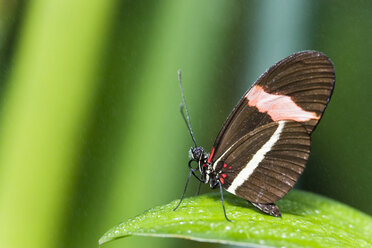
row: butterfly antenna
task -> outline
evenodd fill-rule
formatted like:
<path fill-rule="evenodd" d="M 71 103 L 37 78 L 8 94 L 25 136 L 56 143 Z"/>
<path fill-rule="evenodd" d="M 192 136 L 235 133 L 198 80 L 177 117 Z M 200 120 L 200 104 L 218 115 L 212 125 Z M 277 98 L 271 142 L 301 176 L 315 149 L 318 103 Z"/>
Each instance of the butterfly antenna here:
<path fill-rule="evenodd" d="M 190 117 L 186 103 L 186 102 L 183 90 L 181 74 L 181 70 L 178 70 L 178 76 L 181 92 L 182 97 L 183 101 L 183 104 L 180 105 L 180 110 L 184 120 L 186 124 L 192 139 L 194 144 L 195 144 L 195 147 L 197 147 L 197 145 L 192 128 L 191 124 Z M 183 109 L 184 107 L 186 112 L 186 118 Z"/>

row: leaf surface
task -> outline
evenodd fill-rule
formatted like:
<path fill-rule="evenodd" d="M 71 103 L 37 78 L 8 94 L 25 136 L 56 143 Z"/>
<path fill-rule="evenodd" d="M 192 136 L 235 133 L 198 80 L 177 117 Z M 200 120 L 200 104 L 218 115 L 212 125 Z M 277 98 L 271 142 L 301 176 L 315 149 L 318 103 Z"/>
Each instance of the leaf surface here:
<path fill-rule="evenodd" d="M 259 247 L 261 246 L 272 247 L 372 247 L 372 218 L 365 214 L 345 205 L 321 196 L 298 190 L 292 190 L 286 197 L 277 202 L 282 214 L 281 218 L 269 216 L 261 213 L 244 200 L 230 194 L 225 193 L 225 203 L 228 217 L 234 222 L 227 222 L 224 217 L 219 193 L 213 193 L 184 199 L 181 206 L 176 211 L 172 211 L 179 201 L 177 200 L 163 206 L 153 208 L 114 227 L 104 234 L 99 241 L 100 245 L 116 239 L 133 235 L 181 238 L 207 242 L 211 242 Z"/>

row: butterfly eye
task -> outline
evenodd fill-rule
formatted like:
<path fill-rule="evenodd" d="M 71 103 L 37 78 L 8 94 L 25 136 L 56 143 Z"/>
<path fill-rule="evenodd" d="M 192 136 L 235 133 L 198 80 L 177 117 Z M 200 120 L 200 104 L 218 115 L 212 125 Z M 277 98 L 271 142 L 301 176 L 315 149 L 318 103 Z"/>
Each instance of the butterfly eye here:
<path fill-rule="evenodd" d="M 204 151 L 202 147 L 197 147 L 195 148 L 191 148 L 189 152 L 190 153 L 191 151 L 191 159 L 194 159 L 198 161 L 202 160 L 202 159 L 204 152 Z"/>

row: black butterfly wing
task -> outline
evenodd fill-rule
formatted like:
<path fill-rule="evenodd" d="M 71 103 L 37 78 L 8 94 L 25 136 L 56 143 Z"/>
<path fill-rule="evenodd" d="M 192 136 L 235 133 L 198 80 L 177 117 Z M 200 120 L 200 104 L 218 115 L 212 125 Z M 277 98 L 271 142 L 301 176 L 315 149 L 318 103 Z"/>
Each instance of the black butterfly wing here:
<path fill-rule="evenodd" d="M 313 131 L 320 119 L 328 103 L 334 87 L 335 77 L 334 68 L 332 63 L 327 56 L 319 52 L 313 51 L 304 51 L 292 55 L 280 61 L 266 71 L 246 93 L 233 110 L 224 124 L 215 141 L 209 160 L 211 162 L 215 161 L 230 147 L 242 137 L 260 126 L 270 123 L 282 120 L 289 120 L 299 122 L 304 126 L 309 134 Z"/>
<path fill-rule="evenodd" d="M 242 198 L 255 203 L 273 203 L 281 198 L 291 190 L 304 169 L 310 153 L 310 137 L 306 129 L 301 123 L 290 121 L 280 121 L 278 122 L 272 122 L 257 128 L 242 137 L 216 161 L 214 169 L 216 172 L 220 172 L 220 181 L 226 190 Z"/>

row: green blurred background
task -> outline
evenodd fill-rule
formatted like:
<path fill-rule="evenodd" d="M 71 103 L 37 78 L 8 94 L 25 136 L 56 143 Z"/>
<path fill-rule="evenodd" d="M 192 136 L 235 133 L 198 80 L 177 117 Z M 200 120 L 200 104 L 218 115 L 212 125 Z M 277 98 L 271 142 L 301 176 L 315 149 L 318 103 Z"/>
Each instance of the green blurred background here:
<path fill-rule="evenodd" d="M 260 1 L 205 0 L 171 1 L 135 1 L 103 0 L 99 1 L 1 0 L 0 5 L 0 231 L 1 247 L 13 248 L 20 247 L 97 247 L 98 238 L 112 226 L 149 208 L 166 203 L 180 197 L 187 175 L 187 152 L 192 143 L 179 112 L 180 95 L 177 78 L 177 69 L 182 69 L 185 90 L 197 142 L 209 150 L 227 115 L 255 79 L 275 62 L 295 52 L 308 49 L 322 51 L 332 59 L 336 68 L 336 89 L 325 115 L 313 136 L 312 154 L 306 170 L 297 186 L 338 200 L 372 215 L 372 135 L 371 131 L 372 105 L 372 1 Z M 104 247 L 217 247 L 213 245 L 184 240 L 134 237 L 111 242 Z M 196 186 L 189 188 L 189 195 L 194 194 Z M 210 191 L 205 185 L 203 192 Z"/>

